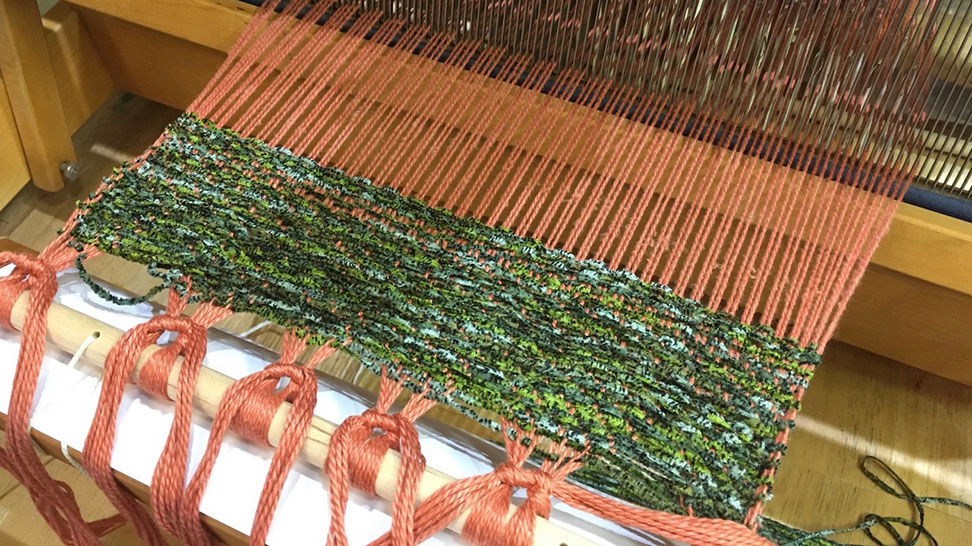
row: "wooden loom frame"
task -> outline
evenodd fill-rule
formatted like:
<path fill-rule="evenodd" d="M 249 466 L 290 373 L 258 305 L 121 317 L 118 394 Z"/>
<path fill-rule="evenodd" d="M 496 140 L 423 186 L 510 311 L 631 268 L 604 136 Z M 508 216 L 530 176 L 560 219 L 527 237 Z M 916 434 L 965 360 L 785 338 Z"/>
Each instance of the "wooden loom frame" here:
<path fill-rule="evenodd" d="M 45 17 L 43 27 L 26 25 L 28 11 L 13 9 L 35 0 L 0 0 L 0 12 L 18 14 L 19 27 L 10 24 L 14 17 L 0 18 L 0 49 L 12 43 L 33 46 L 46 42 L 47 50 L 20 46 L 18 53 L 32 52 L 17 65 L 43 69 L 4 71 L 0 94 L 0 157 L 22 160 L 0 165 L 0 203 L 4 204 L 32 175 L 36 184 L 44 189 L 58 188 L 56 162 L 66 159 L 63 142 L 116 90 L 128 91 L 179 109 L 185 108 L 214 72 L 255 8 L 234 0 L 63 0 Z M 845 313 L 836 339 L 972 386 L 972 339 L 961 328 L 947 329 L 944 325 L 965 324 L 972 316 L 972 248 L 972 224 L 909 205 L 902 205 Z M 58 93 L 28 104 L 14 99 L 15 90 L 35 89 L 54 80 Z M 230 543 L 243 543 L 242 535 L 210 519 L 208 525 Z M 3 121 L 16 119 L 20 140 L 4 140 Z M 60 457 L 58 442 L 38 436 L 46 451 Z M 147 489 L 127 481 L 141 498 L 147 498 Z M 10 96 L 10 112 L 2 94 Z"/>
<path fill-rule="evenodd" d="M 6 187 L 0 185 L 0 204 L 4 203 L 34 174 L 35 181 L 46 190 L 57 186 L 50 179 L 51 165 L 38 174 L 32 161 L 17 163 L 17 158 L 56 157 L 36 147 L 57 146 L 75 130 L 116 90 L 127 91 L 179 109 L 184 109 L 214 72 L 256 8 L 236 0 L 63 0 L 45 16 L 43 32 L 50 53 L 49 60 L 33 51 L 32 57 L 21 62 L 23 66 L 47 62 L 49 71 L 3 73 L 7 90 L 40 86 L 50 74 L 58 82 L 59 102 L 49 97 L 34 102 L 33 110 L 63 112 L 63 133 L 47 128 L 43 142 L 22 137 L 20 142 L 4 142 L 2 125 L 6 103 L 0 95 L 0 154 L 16 160 L 0 166 L 0 181 L 7 177 Z M 961 328 L 948 328 L 953 324 L 965 324 L 972 320 L 972 255 L 972 224 L 903 203 L 842 319 L 835 339 L 950 379 L 972 385 L 972 338 Z M 40 27 L 20 26 L 0 30 L 7 42 L 36 43 Z M 15 118 L 40 131 L 45 121 L 11 101 Z M 0 10 L 6 11 L 29 0 L 0 0 Z"/>

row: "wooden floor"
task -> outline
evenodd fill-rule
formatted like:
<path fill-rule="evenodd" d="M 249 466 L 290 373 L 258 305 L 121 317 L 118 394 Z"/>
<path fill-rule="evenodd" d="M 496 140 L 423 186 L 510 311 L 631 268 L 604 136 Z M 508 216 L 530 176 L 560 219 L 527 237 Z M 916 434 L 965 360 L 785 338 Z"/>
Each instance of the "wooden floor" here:
<path fill-rule="evenodd" d="M 882 492 L 860 473 L 857 464 L 863 454 L 877 455 L 893 466 L 918 495 L 953 497 L 972 501 L 972 389 L 843 344 L 831 343 L 806 398 L 776 482 L 775 497 L 766 507 L 766 514 L 809 530 L 853 525 L 867 512 L 911 518 L 913 512 L 908 504 Z M 54 195 L 27 188 L 0 214 L 0 234 L 37 249 L 45 245 L 74 208 L 77 200 L 83 198 L 113 166 L 147 148 L 177 112 L 139 98 L 119 96 L 112 100 L 77 133 L 75 141 L 83 170 L 81 181 Z M 0 474 L 0 545 L 54 545 L 59 543 L 36 514 L 25 491 L 8 475 Z M 972 544 L 972 514 L 953 507 L 928 507 L 926 523 L 942 546 Z M 109 257 L 101 257 L 90 268 L 94 275 L 135 292 L 142 292 L 155 283 L 137 266 Z M 74 485 L 86 513 L 95 518 L 112 514 L 111 508 L 92 483 L 71 468 L 53 460 L 47 464 L 56 475 Z M 105 538 L 106 545 L 137 544 L 131 529 L 124 528 Z M 351 363 L 333 364 L 328 371 L 349 380 L 354 371 Z M 841 540 L 864 543 L 867 539 L 861 534 L 840 535 Z M 272 329 L 260 340 L 272 345 L 276 336 Z M 358 384 L 373 382 L 373 378 L 358 379 Z"/>

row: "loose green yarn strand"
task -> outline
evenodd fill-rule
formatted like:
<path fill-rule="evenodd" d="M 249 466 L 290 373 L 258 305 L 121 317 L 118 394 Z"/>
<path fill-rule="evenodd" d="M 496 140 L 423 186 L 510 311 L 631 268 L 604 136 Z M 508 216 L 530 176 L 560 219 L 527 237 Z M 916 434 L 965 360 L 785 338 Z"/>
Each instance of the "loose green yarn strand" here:
<path fill-rule="evenodd" d="M 866 514 L 858 524 L 843 528 L 826 529 L 813 532 L 805 532 L 766 518 L 762 519 L 760 533 L 782 546 L 825 546 L 829 545 L 848 546 L 865 546 L 858 543 L 831 542 L 827 537 L 862 530 L 874 546 L 885 546 L 885 542 L 875 535 L 873 529 L 880 526 L 892 539 L 894 546 L 915 546 L 923 537 L 936 546 L 940 544 L 925 525 L 925 506 L 936 504 L 958 507 L 972 512 L 972 504 L 955 499 L 942 497 L 919 496 L 911 488 L 885 461 L 870 455 L 862 458 L 860 462 L 860 470 L 871 482 L 886 493 L 908 502 L 915 513 L 912 519 L 894 516 L 885 516 L 877 514 Z M 885 473 L 898 488 L 896 489 L 877 474 L 880 472 Z M 906 538 L 894 525 L 901 525 L 910 532 L 911 536 Z M 870 470 L 870 465 L 876 466 L 878 471 Z"/>

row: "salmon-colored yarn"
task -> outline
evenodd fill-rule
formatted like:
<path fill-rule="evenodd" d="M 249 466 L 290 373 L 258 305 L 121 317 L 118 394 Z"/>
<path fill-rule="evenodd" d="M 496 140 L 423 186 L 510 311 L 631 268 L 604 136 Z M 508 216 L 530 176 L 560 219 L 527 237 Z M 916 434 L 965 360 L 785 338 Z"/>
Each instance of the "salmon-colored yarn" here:
<path fill-rule="evenodd" d="M 521 467 L 533 451 L 536 439 L 527 433 L 528 445 L 522 442 L 525 433 L 518 431 L 514 440 L 509 434 L 504 436 L 509 459 L 492 473 L 456 481 L 441 488 L 423 502 L 414 515 L 414 543 L 425 540 L 444 528 L 466 510 L 470 512 L 463 529 L 462 537 L 475 546 L 532 546 L 536 517 L 550 517 L 551 497 L 556 497 L 569 505 L 610 521 L 690 544 L 712 546 L 768 546 L 772 544 L 744 525 L 730 521 L 678 515 L 636 507 L 606 497 L 567 482 L 566 477 L 581 466 L 577 456 L 569 456 L 567 450 L 560 445 L 558 461 L 545 460 L 538 470 Z M 527 494 L 525 502 L 509 515 L 510 497 L 515 488 L 524 488 Z M 399 545 L 389 533 L 373 544 L 377 546 Z M 504 422 L 504 430 L 515 429 L 512 424 Z"/>
<path fill-rule="evenodd" d="M 201 501 L 221 447 L 223 437 L 229 428 L 246 438 L 255 440 L 264 445 L 270 445 L 269 432 L 271 423 L 281 404 L 287 400 L 291 405 L 259 499 L 258 507 L 249 535 L 249 543 L 255 546 L 262 546 L 265 542 L 285 480 L 298 455 L 312 418 L 317 395 L 317 381 L 312 369 L 315 363 L 332 352 L 334 348 L 324 348 L 316 352 L 305 367 L 296 364 L 297 357 L 305 347 L 305 342 L 288 332 L 280 359 L 275 363 L 234 383 L 224 396 L 214 419 L 206 450 L 182 497 L 179 517 L 180 521 L 176 536 L 190 546 L 207 546 L 217 543 L 213 536 L 204 528 L 199 518 Z M 284 377 L 290 381 L 278 390 L 278 385 Z"/>
<path fill-rule="evenodd" d="M 152 479 L 151 495 L 153 510 L 160 524 L 171 532 L 178 527 L 171 515 L 176 513 L 180 496 L 186 477 L 191 424 L 192 400 L 199 371 L 206 352 L 206 329 L 228 315 L 229 311 L 206 304 L 201 305 L 192 318 L 179 316 L 186 306 L 186 298 L 173 289 L 170 293 L 168 311 L 126 332 L 106 357 L 103 383 L 98 405 L 84 448 L 84 464 L 92 478 L 125 518 L 132 524 L 142 541 L 150 546 L 166 546 L 161 531 L 135 499 L 116 482 L 111 470 L 111 456 L 115 438 L 117 417 L 124 389 L 145 350 L 158 342 L 161 335 L 168 331 L 178 334 L 176 340 L 168 347 L 156 351 L 148 360 L 140 373 L 139 382 L 149 392 L 167 397 L 167 384 L 177 356 L 182 356 L 174 420 Z"/>
<path fill-rule="evenodd" d="M 20 350 L 7 414 L 5 447 L 0 449 L 0 465 L 14 476 L 27 490 L 38 511 L 56 534 L 66 545 L 100 545 L 98 538 L 118 528 L 123 522 L 117 515 L 90 523 L 84 521 L 74 495 L 68 485 L 51 477 L 35 452 L 30 436 L 30 414 L 34 399 L 46 345 L 47 314 L 57 289 L 56 273 L 70 265 L 79 253 L 76 249 L 66 246 L 66 232 L 56 239 L 37 256 L 7 252 L 0 253 L 0 267 L 14 264 L 14 270 L 0 281 L 0 323 L 12 330 L 11 316 L 15 303 L 26 290 L 30 293 L 23 324 Z M 95 249 L 86 247 L 79 252 L 87 252 L 90 257 L 99 253 Z M 75 219 L 73 215 L 68 222 L 69 227 Z"/>
<path fill-rule="evenodd" d="M 375 484 L 385 453 L 395 447 L 401 456 L 401 468 L 393 504 L 392 527 L 385 539 L 387 543 L 396 546 L 410 546 L 417 543 L 413 522 L 418 485 L 425 468 L 425 459 L 422 454 L 414 421 L 435 404 L 421 393 L 412 396 L 400 412 L 393 415 L 386 413 L 402 391 L 402 386 L 383 373 L 381 386 L 375 408 L 366 411 L 360 415 L 347 418 L 333 434 L 325 466 L 330 485 L 331 523 L 327 542 L 327 546 L 347 546 L 345 516 L 349 495 L 349 485 L 375 495 Z"/>

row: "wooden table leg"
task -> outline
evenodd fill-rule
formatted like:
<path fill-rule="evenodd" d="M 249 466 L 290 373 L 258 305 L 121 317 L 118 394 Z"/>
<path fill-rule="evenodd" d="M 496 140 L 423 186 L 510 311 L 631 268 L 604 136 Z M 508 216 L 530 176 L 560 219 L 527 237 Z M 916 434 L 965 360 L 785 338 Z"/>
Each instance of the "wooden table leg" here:
<path fill-rule="evenodd" d="M 0 0 L 0 67 L 34 184 L 43 190 L 54 191 L 63 187 L 61 163 L 74 164 L 76 157 L 70 134 L 67 127 L 36 0 Z"/>

